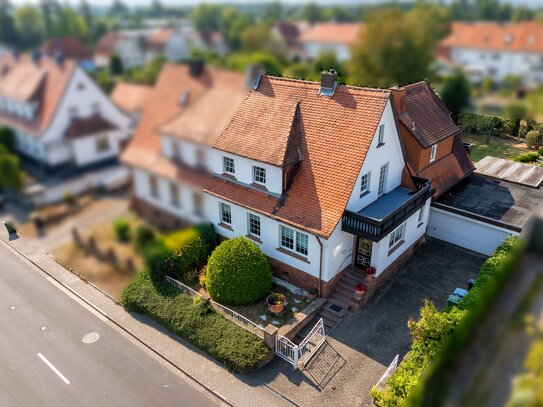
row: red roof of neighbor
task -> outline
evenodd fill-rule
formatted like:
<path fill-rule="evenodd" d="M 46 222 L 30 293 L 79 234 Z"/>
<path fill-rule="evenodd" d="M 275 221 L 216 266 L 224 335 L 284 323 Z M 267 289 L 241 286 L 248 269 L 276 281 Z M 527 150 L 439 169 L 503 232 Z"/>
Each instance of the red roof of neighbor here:
<path fill-rule="evenodd" d="M 476 169 L 464 148 L 460 138 L 456 135 L 454 142 L 452 154 L 446 156 L 427 167 L 419 173 L 420 177 L 427 179 L 431 181 L 431 188 L 435 190 L 434 198 L 438 198 L 459 182 L 471 174 Z"/>
<path fill-rule="evenodd" d="M 297 227 L 325 237 L 329 237 L 341 218 L 390 95 L 389 91 L 346 86 L 338 86 L 333 97 L 319 96 L 319 83 L 262 76 L 258 90 L 251 91 L 214 147 L 256 159 L 279 165 L 287 150 L 290 128 L 300 153 L 301 161 L 288 190 L 280 197 L 274 196 L 215 177 L 205 190 L 209 193 Z M 236 144 L 234 148 L 228 148 L 226 141 Z"/>
<path fill-rule="evenodd" d="M 543 53 L 543 25 L 536 22 L 525 22 L 506 24 L 487 22 L 475 22 L 471 23 L 463 22 L 454 22 L 452 26 L 451 34 L 444 39 L 440 44 L 440 48 L 450 48 L 455 47 L 485 49 L 500 51 L 518 51 L 539 53 Z"/>
<path fill-rule="evenodd" d="M 152 87 L 144 85 L 127 83 L 123 82 L 118 82 L 111 94 L 111 99 L 122 109 L 126 112 L 142 112 L 147 104 L 153 89 Z"/>
<path fill-rule="evenodd" d="M 352 45 L 357 40 L 363 25 L 359 23 L 318 23 L 311 26 L 301 34 L 300 42 L 313 42 Z"/>
<path fill-rule="evenodd" d="M 450 116 L 450 112 L 444 104 L 437 96 L 425 81 L 398 88 L 393 88 L 392 92 L 395 103 L 396 114 L 400 122 L 414 137 L 424 148 L 428 148 L 434 144 L 460 132 L 460 130 L 453 121 Z"/>
<path fill-rule="evenodd" d="M 95 54 L 102 56 L 110 56 L 115 53 L 115 47 L 116 43 L 120 40 L 121 36 L 119 33 L 114 32 L 110 32 L 101 37 L 97 44 L 95 48 Z"/>
<path fill-rule="evenodd" d="M 176 118 L 160 127 L 159 131 L 164 134 L 172 135 L 182 139 L 210 146 L 214 143 L 246 97 L 248 92 L 245 86 L 245 75 L 236 72 L 214 71 L 214 86 L 208 90 L 189 106 Z M 187 94 L 187 100 L 194 96 Z"/>
<path fill-rule="evenodd" d="M 83 44 L 78 39 L 71 37 L 65 37 L 63 38 L 56 38 L 48 40 L 43 43 L 40 48 L 44 54 L 53 55 L 57 52 L 61 52 L 65 57 L 72 59 L 78 60 L 78 61 L 91 59 L 92 58 L 91 54 Z"/>
<path fill-rule="evenodd" d="M 174 30 L 170 28 L 162 28 L 148 35 L 145 40 L 146 47 L 153 49 L 162 50 L 174 32 Z"/>
<path fill-rule="evenodd" d="M 165 176 L 173 176 L 177 171 L 174 164 L 169 164 L 161 157 L 160 150 L 159 128 L 164 124 L 172 121 L 199 99 L 203 95 L 217 86 L 229 86 L 230 79 L 225 83 L 226 78 L 221 71 L 205 68 L 202 74 L 197 77 L 191 76 L 186 65 L 165 64 L 151 93 L 136 130 L 128 146 L 123 153 L 121 158 L 126 164 L 144 168 L 157 172 L 163 171 Z M 183 92 L 189 93 L 187 103 L 183 104 L 178 103 Z"/>
<path fill-rule="evenodd" d="M 5 54 L 0 59 L 0 72 L 5 72 L 0 78 L 0 95 L 23 101 L 34 101 L 39 104 L 34 119 L 30 121 L 24 120 L 0 110 L 0 123 L 17 128 L 34 135 L 40 135 L 49 125 L 56 111 L 77 64 L 74 60 L 65 59 L 62 65 L 57 64 L 54 58 L 42 57 L 38 63 L 34 62 L 29 55 L 20 55 L 16 60 L 12 54 Z"/>

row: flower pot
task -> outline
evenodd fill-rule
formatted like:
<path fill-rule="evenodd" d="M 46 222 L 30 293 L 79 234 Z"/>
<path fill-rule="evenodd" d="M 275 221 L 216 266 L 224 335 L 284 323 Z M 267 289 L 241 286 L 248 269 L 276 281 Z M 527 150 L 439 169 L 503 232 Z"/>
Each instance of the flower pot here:
<path fill-rule="evenodd" d="M 318 294 L 318 290 L 314 288 L 310 290 L 309 291 L 307 297 L 308 300 L 312 301 L 316 298 Z"/>
<path fill-rule="evenodd" d="M 359 283 L 360 284 L 356 284 L 355 289 L 355 294 L 357 297 L 361 297 L 365 294 L 367 290 L 367 286 L 363 284 Z"/>
<path fill-rule="evenodd" d="M 375 275 L 376 271 L 376 268 L 372 266 L 368 267 L 367 266 L 366 273 L 367 275 L 371 276 Z"/>
<path fill-rule="evenodd" d="M 277 293 L 272 293 L 267 297 L 266 301 L 269 309 L 271 313 L 277 314 L 281 313 L 284 310 L 286 302 L 286 298 L 284 295 Z"/>
<path fill-rule="evenodd" d="M 279 313 L 283 312 L 284 308 L 284 304 L 282 303 L 280 304 L 268 304 L 270 311 L 275 314 L 279 314 Z"/>

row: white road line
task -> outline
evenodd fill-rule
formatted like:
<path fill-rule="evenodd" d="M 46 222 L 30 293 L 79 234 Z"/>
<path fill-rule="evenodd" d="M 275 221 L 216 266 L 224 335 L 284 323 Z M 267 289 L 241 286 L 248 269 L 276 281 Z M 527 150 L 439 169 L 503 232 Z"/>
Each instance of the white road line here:
<path fill-rule="evenodd" d="M 40 353 L 37 354 L 43 362 L 61 378 L 66 384 L 70 384 L 69 380 L 53 365 Z"/>

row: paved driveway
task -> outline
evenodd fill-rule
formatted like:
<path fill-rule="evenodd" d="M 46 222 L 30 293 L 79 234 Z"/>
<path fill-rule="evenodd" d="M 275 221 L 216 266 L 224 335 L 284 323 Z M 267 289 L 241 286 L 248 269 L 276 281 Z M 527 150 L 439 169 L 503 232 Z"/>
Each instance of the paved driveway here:
<path fill-rule="evenodd" d="M 409 348 L 410 338 L 407 323 L 410 318 L 418 318 L 420 308 L 425 298 L 429 298 L 440 308 L 446 306 L 447 298 L 456 287 L 465 287 L 468 279 L 476 276 L 485 258 L 477 254 L 438 240 L 429 239 L 426 243 L 416 251 L 405 266 L 377 294 L 361 311 L 348 313 L 328 336 L 327 345 L 320 354 L 315 357 L 304 372 L 295 371 L 282 360 L 275 360 L 268 368 L 256 373 L 258 379 L 298 404 L 303 406 L 326 405 L 358 406 L 372 404 L 368 393 L 397 353 L 403 357 Z"/>

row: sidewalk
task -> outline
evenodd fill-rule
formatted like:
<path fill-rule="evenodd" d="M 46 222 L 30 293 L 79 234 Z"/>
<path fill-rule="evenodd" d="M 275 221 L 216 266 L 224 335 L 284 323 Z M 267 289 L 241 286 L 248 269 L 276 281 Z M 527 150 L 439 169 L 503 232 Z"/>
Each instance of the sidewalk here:
<path fill-rule="evenodd" d="M 162 327 L 151 320 L 140 315 L 128 313 L 122 306 L 117 304 L 109 297 L 93 286 L 85 282 L 61 266 L 34 244 L 22 238 L 9 241 L 3 229 L 0 233 L 0 239 L 5 242 L 53 278 L 76 293 L 106 317 L 152 350 L 171 363 L 229 404 L 236 406 L 289 406 L 293 405 L 265 385 L 260 383 L 252 375 L 239 375 L 233 374 L 217 362 L 184 340 L 168 332 Z"/>

